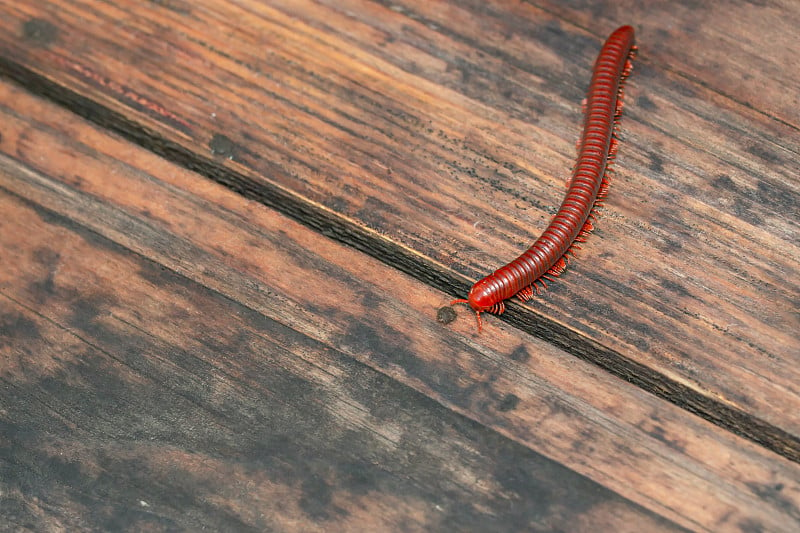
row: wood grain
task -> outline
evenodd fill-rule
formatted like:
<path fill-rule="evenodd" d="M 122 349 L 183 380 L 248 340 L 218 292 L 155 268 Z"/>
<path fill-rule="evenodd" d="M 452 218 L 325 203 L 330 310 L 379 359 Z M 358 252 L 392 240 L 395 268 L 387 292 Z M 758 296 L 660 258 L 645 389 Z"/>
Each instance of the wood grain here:
<path fill-rule="evenodd" d="M 589 26 L 577 3 L 555 11 L 551 4 L 411 2 L 293 2 L 46 3 L 2 3 L 0 71 L 99 122 L 122 131 L 148 148 L 277 207 L 286 206 L 292 216 L 395 265 L 438 288 L 453 291 L 517 255 L 543 227 L 558 205 L 572 160 L 582 97 L 599 44 L 612 27 Z M 715 58 L 772 57 L 769 40 L 730 37 L 719 43 L 707 26 L 669 27 L 657 12 L 638 8 L 622 22 L 645 28 L 629 93 L 617 174 L 600 228 L 564 280 L 526 308 L 515 307 L 509 317 L 515 323 L 655 393 L 791 458 L 800 459 L 800 347 L 798 310 L 800 270 L 797 211 L 800 134 L 788 114 L 798 69 L 771 70 L 772 60 L 746 62 L 754 78 L 737 89 L 731 85 L 737 71 L 702 68 Z M 700 20 L 748 11 L 719 4 L 693 7 Z M 786 25 L 797 16 L 797 6 L 789 3 L 770 19 Z M 798 57 L 797 40 L 786 43 L 775 57 Z M 490 328 L 481 342 L 494 343 L 495 331 Z M 753 100 L 753 87 L 771 84 Z"/>
<path fill-rule="evenodd" d="M 586 28 L 609 26 L 625 18 L 640 20 L 639 34 L 644 42 L 653 43 L 646 46 L 647 55 L 660 65 L 673 65 L 675 74 L 718 93 L 720 103 L 729 100 L 753 109 L 791 127 L 789 131 L 800 128 L 800 116 L 797 112 L 800 101 L 796 90 L 800 68 L 800 59 L 794 29 L 800 26 L 800 10 L 792 0 L 779 0 L 770 2 L 748 1 L 741 2 L 727 1 L 704 5 L 686 1 L 668 3 L 625 1 L 618 2 L 535 2 L 542 8 Z"/>
<path fill-rule="evenodd" d="M 792 530 L 800 521 L 800 467 L 513 328 L 498 327 L 492 349 L 476 342 L 467 320 L 446 328 L 431 320 L 444 295 L 378 262 L 132 145 L 10 85 L 0 83 L 0 120 L 4 125 L 0 158 L 2 274 L 3 348 L 4 459 L 15 474 L 2 488 L 10 496 L 15 523 L 49 526 L 113 528 L 117 523 L 166 529 L 211 524 L 218 528 L 337 529 L 544 529 L 611 530 Z"/>
<path fill-rule="evenodd" d="M 0 191 L 0 205 L 11 221 L 3 224 L 4 288 L 0 304 L 3 328 L 2 402 L 3 528 L 135 530 L 218 530 L 346 531 L 527 529 L 533 527 L 590 529 L 599 522 L 612 529 L 672 531 L 679 528 L 539 454 L 469 420 L 318 341 L 170 271 L 50 211 Z"/>

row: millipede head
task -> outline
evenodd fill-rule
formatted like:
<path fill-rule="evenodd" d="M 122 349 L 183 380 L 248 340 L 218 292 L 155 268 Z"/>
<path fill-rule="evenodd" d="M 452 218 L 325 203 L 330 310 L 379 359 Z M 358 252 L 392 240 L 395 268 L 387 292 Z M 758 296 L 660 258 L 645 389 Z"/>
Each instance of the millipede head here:
<path fill-rule="evenodd" d="M 481 311 L 475 310 L 476 318 L 477 322 L 478 332 L 480 333 L 482 329 Z M 470 301 L 467 299 L 455 299 L 450 302 L 450 306 L 457 304 L 465 304 L 470 305 Z"/>
<path fill-rule="evenodd" d="M 479 332 L 482 330 L 482 324 L 481 313 L 486 312 L 499 315 L 505 311 L 505 305 L 502 300 L 498 301 L 497 295 L 494 292 L 492 283 L 485 278 L 472 285 L 467 299 L 457 299 L 452 301 L 450 305 L 461 303 L 467 304 L 475 311 Z"/>

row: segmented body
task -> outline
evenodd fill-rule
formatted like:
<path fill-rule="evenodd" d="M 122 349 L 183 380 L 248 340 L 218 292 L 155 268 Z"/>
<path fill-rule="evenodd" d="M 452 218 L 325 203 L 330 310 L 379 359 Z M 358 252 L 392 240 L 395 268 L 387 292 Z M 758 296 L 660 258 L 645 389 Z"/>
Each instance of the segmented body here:
<path fill-rule="evenodd" d="M 596 61 L 586 100 L 584 128 L 578 147 L 578 158 L 571 177 L 567 194 L 557 213 L 543 234 L 518 258 L 477 282 L 470 290 L 468 299 L 455 300 L 450 303 L 468 303 L 476 313 L 480 330 L 482 311 L 500 315 L 505 309 L 504 300 L 516 295 L 525 302 L 565 270 L 570 252 L 591 232 L 594 211 L 607 193 L 609 167 L 616 153 L 618 124 L 622 111 L 624 82 L 633 67 L 631 61 L 636 50 L 634 43 L 634 29 L 630 26 L 622 26 L 612 33 L 603 46 Z"/>

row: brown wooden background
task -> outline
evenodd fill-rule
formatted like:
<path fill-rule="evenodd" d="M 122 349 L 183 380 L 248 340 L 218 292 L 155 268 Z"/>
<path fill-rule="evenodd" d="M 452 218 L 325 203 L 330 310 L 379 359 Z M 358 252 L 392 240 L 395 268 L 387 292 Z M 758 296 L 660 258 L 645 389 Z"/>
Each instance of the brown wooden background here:
<path fill-rule="evenodd" d="M 0 530 L 511 531 L 796 531 L 800 526 L 800 40 L 800 3 L 789 1 L 652 2 L 291 0 L 1 1 L 0 7 Z M 540 233 L 561 201 L 581 118 L 580 105 L 599 46 L 615 26 L 633 24 L 640 49 L 628 87 L 617 170 L 599 227 L 565 275 L 547 293 L 489 320 L 479 336 L 467 308 L 442 309 L 474 280 L 514 257 Z"/>

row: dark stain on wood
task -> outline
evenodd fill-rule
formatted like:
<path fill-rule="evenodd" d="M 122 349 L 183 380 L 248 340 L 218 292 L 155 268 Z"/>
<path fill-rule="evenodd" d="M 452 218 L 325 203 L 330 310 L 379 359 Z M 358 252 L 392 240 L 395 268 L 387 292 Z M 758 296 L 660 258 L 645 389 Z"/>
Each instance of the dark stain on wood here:
<path fill-rule="evenodd" d="M 785 495 L 784 490 L 785 486 L 781 483 L 769 485 L 754 483 L 748 483 L 749 488 L 756 494 L 766 501 L 773 502 L 776 507 L 782 509 L 789 516 L 793 517 L 795 520 L 800 521 L 800 508 L 790 499 Z"/>
<path fill-rule="evenodd" d="M 524 345 L 521 345 L 516 348 L 509 354 L 509 358 L 514 361 L 521 362 L 523 363 L 528 361 L 531 357 L 530 353 Z"/>
<path fill-rule="evenodd" d="M 509 393 L 503 397 L 498 406 L 497 409 L 503 412 L 511 411 L 517 408 L 519 404 L 520 400 L 516 395 Z"/>
<path fill-rule="evenodd" d="M 658 110 L 658 108 L 652 99 L 645 94 L 637 95 L 636 102 L 636 107 L 640 109 L 641 112 L 654 112 Z"/>
<path fill-rule="evenodd" d="M 663 427 L 656 425 L 652 425 L 649 429 L 648 433 L 655 438 L 662 442 L 663 442 L 672 448 L 679 451 L 684 451 L 684 446 L 681 442 L 676 439 L 670 439 L 666 438 Z"/>
<path fill-rule="evenodd" d="M 651 171 L 657 174 L 662 174 L 664 171 L 664 161 L 662 157 L 658 154 L 654 152 L 649 152 L 650 163 L 649 167 Z"/>
<path fill-rule="evenodd" d="M 685 286 L 668 279 L 662 279 L 658 282 L 665 290 L 683 297 L 691 297 L 691 292 L 687 290 Z"/>
<path fill-rule="evenodd" d="M 36 18 L 32 18 L 23 23 L 22 34 L 25 39 L 39 46 L 47 47 L 57 40 L 58 36 L 58 28 L 46 19 Z"/>
<path fill-rule="evenodd" d="M 39 303 L 45 302 L 50 296 L 54 294 L 54 277 L 61 256 L 55 251 L 46 247 L 40 247 L 33 251 L 33 260 L 40 264 L 47 270 L 48 274 L 44 279 L 37 280 L 32 283 L 29 289 L 36 297 Z"/>
<path fill-rule="evenodd" d="M 35 322 L 31 320 L 27 317 L 17 312 L 2 313 L 0 316 L 0 346 L 11 345 L 11 340 L 14 339 L 24 342 L 37 340 L 41 334 Z"/>
<path fill-rule="evenodd" d="M 192 12 L 190 3 L 185 2 L 181 0 L 147 0 L 155 5 L 159 6 L 184 16 L 190 15 Z"/>
<path fill-rule="evenodd" d="M 213 155 L 229 159 L 235 159 L 234 155 L 236 146 L 234 142 L 227 136 L 223 134 L 216 133 L 214 135 L 209 143 L 209 147 Z"/>
<path fill-rule="evenodd" d="M 438 322 L 444 324 L 448 324 L 454 321 L 458 317 L 455 311 L 452 306 L 444 306 L 438 309 L 436 317 Z"/>

